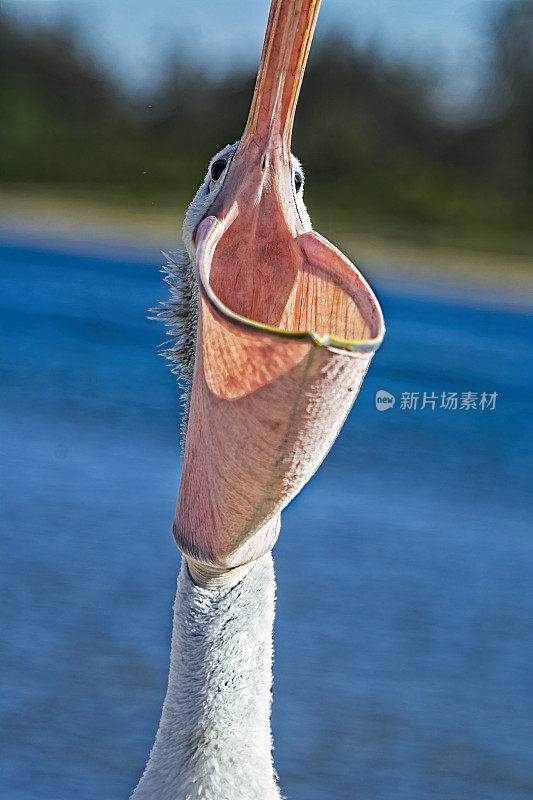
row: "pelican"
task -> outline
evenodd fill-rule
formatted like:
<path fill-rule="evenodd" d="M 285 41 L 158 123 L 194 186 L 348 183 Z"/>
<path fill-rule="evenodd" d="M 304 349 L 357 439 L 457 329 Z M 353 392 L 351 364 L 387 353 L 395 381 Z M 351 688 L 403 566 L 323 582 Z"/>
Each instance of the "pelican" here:
<path fill-rule="evenodd" d="M 160 306 L 159 315 L 169 324 L 173 342 L 169 355 L 185 383 L 183 435 L 184 461 L 172 534 L 183 555 L 175 602 L 169 680 L 156 739 L 132 800 L 279 800 L 281 796 L 273 763 L 270 724 L 275 583 L 271 551 L 280 530 L 280 513 L 314 473 L 334 441 L 354 401 L 373 354 L 385 334 L 380 305 L 359 271 L 339 250 L 313 230 L 303 200 L 304 174 L 290 147 L 295 108 L 321 0 L 273 0 L 249 116 L 241 139 L 215 155 L 182 224 L 184 251 L 169 259 L 167 279 L 171 286 L 171 298 Z"/>

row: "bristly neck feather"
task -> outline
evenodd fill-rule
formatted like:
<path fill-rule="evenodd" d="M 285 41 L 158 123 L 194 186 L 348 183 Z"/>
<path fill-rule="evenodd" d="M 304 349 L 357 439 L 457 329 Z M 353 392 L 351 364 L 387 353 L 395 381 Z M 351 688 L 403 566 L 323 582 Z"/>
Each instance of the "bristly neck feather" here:
<path fill-rule="evenodd" d="M 176 374 L 183 391 L 182 395 L 183 409 L 181 420 L 181 442 L 183 450 L 188 424 L 191 391 L 194 368 L 198 318 L 198 286 L 195 273 L 194 262 L 184 245 L 181 249 L 169 254 L 164 253 L 168 263 L 163 269 L 165 280 L 170 286 L 170 297 L 151 310 L 152 318 L 162 321 L 168 326 L 167 334 L 171 339 L 171 345 L 161 353 L 172 363 L 172 371 Z"/>

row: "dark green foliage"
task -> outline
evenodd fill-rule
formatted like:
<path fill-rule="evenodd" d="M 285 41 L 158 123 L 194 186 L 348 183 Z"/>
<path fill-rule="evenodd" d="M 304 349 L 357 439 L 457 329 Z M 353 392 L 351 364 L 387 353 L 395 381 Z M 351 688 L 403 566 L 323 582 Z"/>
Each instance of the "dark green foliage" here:
<path fill-rule="evenodd" d="M 519 250 L 530 225 L 533 172 L 533 104 L 532 3 L 521 0 L 505 5 L 493 28 L 493 73 L 485 86 L 487 100 L 480 120 L 461 126 L 448 125 L 432 111 L 433 76 L 387 64 L 374 53 L 357 51 L 350 42 L 335 35 L 316 43 L 310 59 L 296 118 L 293 147 L 307 173 L 306 199 L 313 215 L 360 227 L 387 227 L 419 233 L 432 229 L 461 237 L 465 231 L 500 233 L 507 243 Z M 154 96 L 133 102 L 84 55 L 68 30 L 23 32 L 16 29 L 0 14 L 0 174 L 4 183 L 22 182 L 45 187 L 61 185 L 163 203 L 183 203 L 195 190 L 214 151 L 238 138 L 245 124 L 255 76 L 236 72 L 220 81 L 177 61 L 169 66 L 167 76 Z"/>

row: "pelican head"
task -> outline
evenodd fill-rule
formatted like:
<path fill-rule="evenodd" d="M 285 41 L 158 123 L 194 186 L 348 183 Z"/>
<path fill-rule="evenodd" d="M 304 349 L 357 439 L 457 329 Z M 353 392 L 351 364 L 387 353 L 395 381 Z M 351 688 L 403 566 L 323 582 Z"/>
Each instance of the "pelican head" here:
<path fill-rule="evenodd" d="M 294 112 L 321 0 L 273 0 L 255 89 L 247 124 L 240 140 L 216 153 L 184 219 L 183 238 L 187 255 L 173 260 L 168 269 L 174 296 L 161 311 L 178 340 L 170 353 L 186 383 L 184 459 L 179 499 L 174 522 L 174 536 L 193 570 L 229 571 L 250 564 L 273 546 L 279 530 L 280 512 L 313 474 L 334 440 L 356 396 L 369 363 L 384 334 L 383 318 L 376 298 L 357 268 L 335 247 L 313 230 L 303 199 L 304 173 L 290 149 Z"/>
<path fill-rule="evenodd" d="M 199 224 L 208 214 L 216 199 L 223 187 L 224 181 L 240 143 L 238 140 L 236 143 L 225 147 L 216 154 L 211 160 L 205 177 L 188 209 L 183 223 L 182 238 L 191 262 L 195 261 L 196 245 L 194 239 L 195 232 Z M 305 178 L 303 169 L 299 160 L 291 153 L 290 157 L 291 161 L 292 185 L 295 202 L 299 216 L 306 231 L 312 230 L 312 224 L 307 209 L 303 200 Z"/>

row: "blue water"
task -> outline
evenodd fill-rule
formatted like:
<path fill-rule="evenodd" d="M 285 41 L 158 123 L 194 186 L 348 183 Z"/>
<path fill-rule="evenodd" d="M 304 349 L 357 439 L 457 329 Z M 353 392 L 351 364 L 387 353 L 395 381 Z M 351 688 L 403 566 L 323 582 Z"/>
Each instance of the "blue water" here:
<path fill-rule="evenodd" d="M 278 580 L 274 708 L 275 761 L 288 800 L 520 800 L 533 795 L 532 615 L 533 603 L 531 513 L 532 435 L 531 320 L 522 309 L 507 309 L 473 298 L 462 301 L 410 294 L 376 282 L 389 330 L 341 436 L 315 478 L 284 514 L 281 537 L 275 549 Z M 1 245 L 3 397 L 3 681 L 4 733 L 2 795 L 10 800 L 124 800 L 139 778 L 156 730 L 167 676 L 171 619 L 178 555 L 169 533 L 178 484 L 178 395 L 173 376 L 155 351 L 163 330 L 145 318 L 147 308 L 165 295 L 156 254 L 27 242 Z M 494 411 L 401 410 L 400 395 L 405 392 L 498 392 Z M 395 408 L 378 413 L 373 398 L 383 388 L 397 396 Z"/>

